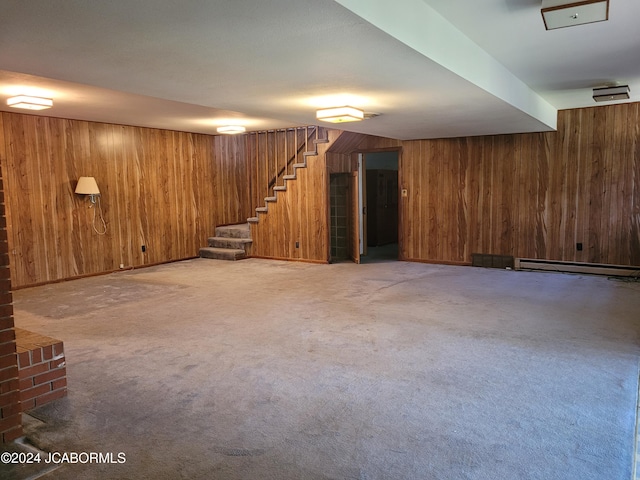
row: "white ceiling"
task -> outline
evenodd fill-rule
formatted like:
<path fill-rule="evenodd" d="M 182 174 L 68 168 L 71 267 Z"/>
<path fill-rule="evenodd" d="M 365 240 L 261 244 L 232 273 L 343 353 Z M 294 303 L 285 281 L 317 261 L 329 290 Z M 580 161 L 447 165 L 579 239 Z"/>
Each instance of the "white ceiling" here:
<path fill-rule="evenodd" d="M 42 111 L 44 115 L 214 134 L 217 126 L 231 123 L 244 125 L 251 131 L 317 123 L 314 113 L 321 106 L 348 104 L 381 115 L 363 122 L 341 125 L 344 129 L 400 139 L 427 138 L 554 130 L 557 109 L 595 106 L 590 89 L 606 84 L 630 84 L 632 101 L 640 101 L 640 0 L 611 0 L 609 21 L 546 32 L 540 12 L 541 0 L 226 0 L 116 0 L 102 1 L 0 0 L 0 110 L 9 110 L 4 100 L 14 94 L 31 93 L 54 98 L 54 109 Z"/>

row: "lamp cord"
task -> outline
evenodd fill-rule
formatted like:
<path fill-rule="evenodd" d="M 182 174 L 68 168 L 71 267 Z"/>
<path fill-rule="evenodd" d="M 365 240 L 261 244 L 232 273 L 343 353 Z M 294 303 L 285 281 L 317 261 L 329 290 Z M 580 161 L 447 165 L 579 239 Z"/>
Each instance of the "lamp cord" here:
<path fill-rule="evenodd" d="M 99 235 L 105 235 L 107 230 L 106 225 L 104 218 L 102 209 L 101 204 L 100 196 L 97 196 L 97 201 L 96 208 L 94 208 L 94 211 L 92 227 L 95 232 Z M 99 217 L 102 227 L 100 232 L 96 226 L 96 220 L 97 210 L 99 210 Z"/>

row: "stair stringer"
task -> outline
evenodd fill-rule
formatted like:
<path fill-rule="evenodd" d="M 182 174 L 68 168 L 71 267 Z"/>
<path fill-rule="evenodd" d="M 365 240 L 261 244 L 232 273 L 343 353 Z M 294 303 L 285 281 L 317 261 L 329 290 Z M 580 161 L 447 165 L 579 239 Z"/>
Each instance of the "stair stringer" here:
<path fill-rule="evenodd" d="M 297 165 L 294 170 L 295 174 L 286 178 L 284 188 L 275 187 L 274 196 L 266 198 L 265 206 L 258 208 L 257 216 L 249 220 L 253 242 L 248 248 L 248 256 L 292 260 L 302 260 L 323 263 L 328 262 L 329 220 L 329 181 L 327 169 L 326 153 L 343 132 L 336 130 L 326 130 L 328 142 L 316 143 L 316 155 L 306 155 L 305 165 Z"/>

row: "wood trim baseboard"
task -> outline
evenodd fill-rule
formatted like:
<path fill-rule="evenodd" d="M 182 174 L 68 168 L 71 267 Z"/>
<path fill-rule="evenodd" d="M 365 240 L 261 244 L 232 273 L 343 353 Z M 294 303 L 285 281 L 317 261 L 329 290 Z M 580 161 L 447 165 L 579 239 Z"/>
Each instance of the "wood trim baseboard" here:
<path fill-rule="evenodd" d="M 188 260 L 199 258 L 198 256 L 187 257 L 178 259 L 135 266 L 129 266 L 121 269 L 117 269 L 100 272 L 84 274 L 75 276 L 43 282 L 39 282 L 31 284 L 23 285 L 17 287 L 13 287 L 11 291 L 15 291 L 23 289 L 42 286 L 87 278 L 100 276 L 114 273 L 134 270 L 172 263 Z"/>

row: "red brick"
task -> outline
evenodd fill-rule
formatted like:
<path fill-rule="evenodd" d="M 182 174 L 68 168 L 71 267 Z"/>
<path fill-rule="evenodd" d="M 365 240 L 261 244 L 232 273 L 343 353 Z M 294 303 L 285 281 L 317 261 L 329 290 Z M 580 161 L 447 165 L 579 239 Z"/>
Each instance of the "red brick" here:
<path fill-rule="evenodd" d="M 0 305 L 8 305 L 12 303 L 12 295 L 10 292 L 6 292 L 4 293 L 0 293 Z"/>
<path fill-rule="evenodd" d="M 14 352 L 13 354 L 11 354 L 0 357 L 0 369 L 3 369 L 8 367 L 15 366 L 17 367 L 17 356 Z"/>
<path fill-rule="evenodd" d="M 37 348 L 33 350 L 32 349 L 31 355 L 33 364 L 41 363 L 43 360 L 42 350 L 41 348 Z"/>
<path fill-rule="evenodd" d="M 20 402 L 21 408 L 23 412 L 26 412 L 36 407 L 35 399 L 26 399 L 28 400 L 23 400 Z"/>
<path fill-rule="evenodd" d="M 65 369 L 55 369 L 33 377 L 33 385 L 39 385 L 45 383 L 47 383 L 65 376 L 66 374 Z"/>
<path fill-rule="evenodd" d="M 62 342 L 58 342 L 53 345 L 54 355 L 54 356 L 58 356 L 64 353 L 63 344 Z"/>
<path fill-rule="evenodd" d="M 32 388 L 20 391 L 20 399 L 23 401 L 34 398 L 36 398 L 51 391 L 51 385 L 49 383 L 37 386 Z"/>
<path fill-rule="evenodd" d="M 1 305 L 0 308 L 0 317 L 9 317 L 13 315 L 13 305 L 9 304 L 7 305 Z M 0 270 L 4 270 L 9 271 L 9 269 L 8 268 L 0 267 Z M 13 324 L 12 323 L 11 327 L 6 327 L 9 328 L 13 328 Z"/>
<path fill-rule="evenodd" d="M 34 376 L 45 372 L 49 370 L 49 363 L 43 363 L 19 370 L 19 378 L 26 378 Z"/>
<path fill-rule="evenodd" d="M 2 356 L 12 354 L 16 352 L 16 346 L 15 341 L 9 341 L 11 342 L 0 343 L 0 356 Z"/>
<path fill-rule="evenodd" d="M 6 431 L 21 425 L 21 416 L 19 413 L 5 418 L 0 419 L 0 431 Z"/>
<path fill-rule="evenodd" d="M 5 279 L 0 279 L 0 292 L 4 293 L 6 292 L 10 292 L 11 290 L 11 282 L 9 278 Z"/>
<path fill-rule="evenodd" d="M 13 317 L 3 317 L 5 318 L 0 317 L 0 330 L 4 330 L 6 329 L 13 328 L 14 322 L 14 321 Z M 0 307 L 0 309 L 2 308 L 4 307 Z"/>
<path fill-rule="evenodd" d="M 18 414 L 20 414 L 22 411 L 20 404 L 16 403 L 4 407 L 0 409 L 1 413 L 1 418 L 5 418 Z"/>
<path fill-rule="evenodd" d="M 17 439 L 23 435 L 23 430 L 21 425 L 19 426 L 2 433 L 2 439 L 4 443 L 8 443 L 12 442 Z"/>
<path fill-rule="evenodd" d="M 7 393 L 0 395 L 0 408 L 9 405 L 13 403 L 18 403 L 20 400 L 20 393 L 17 391 L 12 391 Z"/>
<path fill-rule="evenodd" d="M 0 384 L 17 379 L 18 379 L 18 373 L 16 368 L 15 367 L 13 368 L 9 368 L 1 370 L 0 371 Z M 0 395 L 2 395 L 5 393 L 1 393 Z M 4 392 L 7 393 L 9 392 Z"/>
<path fill-rule="evenodd" d="M 19 380 L 19 390 L 22 391 L 33 387 L 34 385 L 33 378 L 35 377 L 28 377 Z"/>
<path fill-rule="evenodd" d="M 15 341 L 15 330 L 13 329 L 8 329 L 0 331 L 0 343 L 2 343 L 11 341 Z"/>
<path fill-rule="evenodd" d="M 19 390 L 20 386 L 19 388 L 20 383 L 17 377 L 9 380 L 4 381 L 0 383 L 0 394 L 3 394 Z"/>
<path fill-rule="evenodd" d="M 39 396 L 35 399 L 36 403 L 36 406 L 40 406 L 50 402 L 57 399 L 65 397 L 67 393 L 66 389 L 62 389 L 60 390 L 52 391 L 52 392 Z"/>
<path fill-rule="evenodd" d="M 22 352 L 18 353 L 18 366 L 20 369 L 24 369 L 30 366 L 31 366 L 31 362 L 30 353 L 29 351 L 24 351 L 26 352 Z"/>
<path fill-rule="evenodd" d="M 42 348 L 43 354 L 43 360 L 51 360 L 53 357 L 53 349 L 51 345 L 47 345 Z"/>
<path fill-rule="evenodd" d="M 51 383 L 51 386 L 52 390 L 57 390 L 61 388 L 66 388 L 67 386 L 67 380 L 66 375 L 65 377 L 55 380 Z"/>
<path fill-rule="evenodd" d="M 66 367 L 65 366 L 66 362 L 64 357 L 63 357 L 56 360 L 49 362 L 49 368 L 52 370 L 62 368 Z"/>
<path fill-rule="evenodd" d="M 0 266 L 0 278 L 5 279 L 5 278 L 9 278 L 11 277 L 10 272 L 10 268 L 7 266 Z"/>

